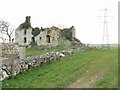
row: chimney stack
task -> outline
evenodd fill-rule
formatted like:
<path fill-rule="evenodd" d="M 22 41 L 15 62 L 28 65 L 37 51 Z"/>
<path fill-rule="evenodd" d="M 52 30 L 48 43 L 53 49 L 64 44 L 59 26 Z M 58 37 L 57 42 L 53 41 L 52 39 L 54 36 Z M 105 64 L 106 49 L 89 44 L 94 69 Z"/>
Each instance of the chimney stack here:
<path fill-rule="evenodd" d="M 26 16 L 26 20 L 25 21 L 26 23 L 30 23 L 30 16 Z"/>

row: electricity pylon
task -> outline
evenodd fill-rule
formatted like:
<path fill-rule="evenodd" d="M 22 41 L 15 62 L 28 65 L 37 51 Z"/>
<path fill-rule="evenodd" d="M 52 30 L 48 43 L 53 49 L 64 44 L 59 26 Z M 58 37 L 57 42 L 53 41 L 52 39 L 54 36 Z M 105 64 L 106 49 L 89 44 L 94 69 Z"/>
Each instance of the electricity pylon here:
<path fill-rule="evenodd" d="M 104 21 L 103 22 L 103 30 L 102 43 L 102 47 L 110 48 L 108 47 L 110 47 L 109 38 L 109 32 L 108 28 L 109 30 L 108 25 L 108 17 L 112 17 L 108 15 L 108 10 L 111 10 L 109 9 L 104 9 L 101 11 L 104 11 L 104 15 L 99 17 L 103 17 Z"/>

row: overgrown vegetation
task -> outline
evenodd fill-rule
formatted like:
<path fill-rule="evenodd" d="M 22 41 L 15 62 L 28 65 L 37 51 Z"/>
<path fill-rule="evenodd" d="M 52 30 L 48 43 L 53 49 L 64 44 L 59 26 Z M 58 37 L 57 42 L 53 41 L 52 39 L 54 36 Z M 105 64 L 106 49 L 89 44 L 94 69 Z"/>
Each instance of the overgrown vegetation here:
<path fill-rule="evenodd" d="M 72 31 L 69 29 L 64 29 L 61 31 L 61 35 L 67 39 L 71 41 L 72 41 Z"/>
<path fill-rule="evenodd" d="M 58 51 L 67 50 L 71 48 L 64 45 L 58 45 L 57 47 L 53 47 L 43 46 L 34 46 L 30 48 L 27 48 L 26 52 L 26 56 L 33 56 L 43 54 L 48 52 L 55 51 L 55 52 Z"/>
<path fill-rule="evenodd" d="M 29 29 L 27 28 L 31 27 L 31 23 L 25 22 L 21 24 L 20 27 L 22 29 Z"/>
<path fill-rule="evenodd" d="M 41 30 L 37 27 L 36 27 L 32 29 L 32 35 L 35 37 L 40 34 Z"/>
<path fill-rule="evenodd" d="M 103 78 L 102 79 L 97 81 L 93 84 L 92 83 L 92 87 L 111 88 L 117 88 L 118 86 L 118 54 L 117 49 L 113 48 L 114 49 L 97 49 L 83 52 L 67 56 L 62 59 L 58 60 L 55 62 L 49 63 L 44 65 L 40 67 L 33 68 L 32 70 L 18 75 L 12 79 L 4 81 L 3 84 L 3 88 L 7 87 L 11 88 L 15 87 L 13 88 L 45 88 L 43 87 L 50 88 L 54 88 L 65 87 L 71 83 L 79 79 L 83 80 L 80 82 L 84 82 L 86 81 L 90 78 L 94 76 L 100 72 L 106 70 L 105 72 L 106 72 Z"/>

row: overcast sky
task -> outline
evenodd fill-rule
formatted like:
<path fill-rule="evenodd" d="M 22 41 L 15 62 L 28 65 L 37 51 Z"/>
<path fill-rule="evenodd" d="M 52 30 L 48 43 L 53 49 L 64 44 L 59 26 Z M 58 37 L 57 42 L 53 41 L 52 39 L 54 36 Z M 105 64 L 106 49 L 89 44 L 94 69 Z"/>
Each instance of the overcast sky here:
<path fill-rule="evenodd" d="M 84 43 L 102 43 L 103 27 L 103 23 L 102 25 L 103 19 L 104 18 L 99 18 L 97 17 L 103 15 L 103 12 L 100 10 L 105 8 L 110 9 L 112 9 L 107 13 L 111 16 L 114 16 L 108 20 L 111 22 L 108 24 L 109 28 L 108 27 L 109 33 L 109 39 L 110 43 L 117 43 L 118 41 L 118 1 L 120 0 L 0 0 L 0 19 L 6 20 L 7 21 L 13 26 L 16 28 L 17 27 L 22 23 L 24 22 L 25 18 L 25 16 L 31 16 L 31 23 L 33 27 L 49 27 L 55 25 L 53 26 L 62 27 L 71 27 L 72 25 L 75 26 L 76 32 L 76 37 L 82 41 Z"/>

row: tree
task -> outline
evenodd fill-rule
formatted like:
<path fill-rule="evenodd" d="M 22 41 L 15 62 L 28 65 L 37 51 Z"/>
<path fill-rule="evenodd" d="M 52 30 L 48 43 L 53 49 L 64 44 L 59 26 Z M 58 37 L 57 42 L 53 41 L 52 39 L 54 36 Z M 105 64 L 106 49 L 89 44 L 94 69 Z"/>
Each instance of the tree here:
<path fill-rule="evenodd" d="M 41 30 L 37 27 L 36 27 L 32 29 L 32 34 L 34 37 L 40 34 Z"/>
<path fill-rule="evenodd" d="M 15 31 L 15 29 L 11 28 L 10 24 L 7 21 L 4 21 L 4 20 L 0 20 L 0 34 L 1 34 L 1 37 L 0 38 L 4 41 L 8 38 L 8 40 L 10 42 L 14 40 L 13 36 L 14 36 L 14 31 Z M 5 35 L 6 37 L 3 36 Z M 6 37 L 8 37 L 6 38 Z"/>

